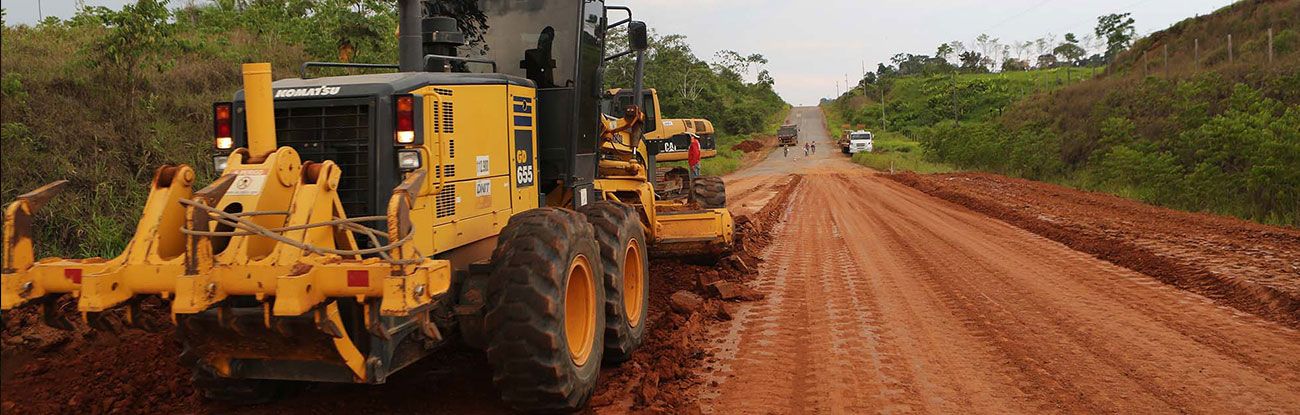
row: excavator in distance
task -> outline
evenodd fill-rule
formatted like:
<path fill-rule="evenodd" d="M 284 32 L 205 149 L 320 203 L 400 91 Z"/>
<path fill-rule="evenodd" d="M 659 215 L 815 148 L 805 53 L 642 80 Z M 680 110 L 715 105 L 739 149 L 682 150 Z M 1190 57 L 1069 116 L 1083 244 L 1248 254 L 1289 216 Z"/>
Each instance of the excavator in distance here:
<path fill-rule="evenodd" d="M 660 198 L 647 168 L 643 103 L 638 99 L 614 117 L 601 112 L 603 66 L 608 60 L 636 57 L 634 97 L 640 97 L 647 40 L 645 23 L 633 20 L 631 9 L 594 0 L 479 1 L 468 24 L 446 14 L 451 7 L 422 0 L 399 0 L 399 65 L 307 63 L 300 77 L 272 81 L 269 63 L 244 64 L 244 90 L 213 106 L 216 180 L 196 191 L 194 167 L 183 165 L 158 167 L 136 231 L 121 256 L 109 259 L 34 258 L 32 224 L 35 213 L 67 183 L 56 182 L 20 196 L 5 209 L 3 274 L 0 278 L 0 310 L 39 306 L 48 325 L 70 328 L 56 304 L 71 298 L 82 320 L 93 328 L 157 330 L 170 324 L 184 348 L 180 361 L 193 370 L 193 384 L 205 398 L 246 403 L 270 400 L 297 381 L 383 384 L 389 375 L 455 340 L 484 350 L 503 402 L 523 412 L 563 413 L 582 409 L 594 390 L 601 365 L 622 363 L 642 344 L 647 328 L 651 255 L 723 256 L 734 247 L 734 223 L 722 197 L 700 200 Z M 607 50 L 606 31 L 627 25 L 628 50 Z M 310 78 L 319 67 L 391 72 Z M 146 312 L 150 303 L 164 304 L 168 314 Z"/>

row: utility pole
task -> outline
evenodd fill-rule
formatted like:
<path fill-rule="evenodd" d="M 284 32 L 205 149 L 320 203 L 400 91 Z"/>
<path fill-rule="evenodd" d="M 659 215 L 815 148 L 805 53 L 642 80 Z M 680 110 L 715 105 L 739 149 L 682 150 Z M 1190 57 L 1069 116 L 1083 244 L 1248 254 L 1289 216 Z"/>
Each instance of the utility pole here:
<path fill-rule="evenodd" d="M 865 61 L 861 61 L 862 69 L 862 79 L 865 80 L 866 71 L 865 66 Z M 865 83 L 864 84 L 863 92 L 864 98 L 867 97 L 868 92 Z"/>
<path fill-rule="evenodd" d="M 44 21 L 43 14 L 42 1 L 38 0 L 38 16 L 40 21 Z"/>
<path fill-rule="evenodd" d="M 956 74 L 955 70 L 952 74 L 952 85 L 953 93 L 954 111 L 954 115 L 955 127 L 959 127 L 960 123 L 959 118 L 959 112 L 957 91 L 956 78 Z"/>
<path fill-rule="evenodd" d="M 1233 48 L 1232 35 L 1228 34 L 1227 38 L 1228 44 L 1228 48 L 1229 62 L 1230 66 L 1233 62 Z"/>
<path fill-rule="evenodd" d="M 1273 53 L 1274 55 L 1273 46 L 1273 29 L 1269 27 L 1268 32 L 1268 63 L 1271 65 L 1273 61 Z"/>
<path fill-rule="evenodd" d="M 886 104 L 883 92 L 883 87 L 880 82 L 877 82 L 878 89 L 880 92 L 881 102 L 882 124 L 882 132 L 887 131 L 887 126 L 885 108 Z M 864 90 L 865 93 L 865 87 Z"/>
<path fill-rule="evenodd" d="M 856 86 L 852 87 L 849 87 L 849 85 L 848 76 L 846 72 L 845 77 L 845 82 L 846 94 L 850 94 L 853 88 L 857 87 Z"/>

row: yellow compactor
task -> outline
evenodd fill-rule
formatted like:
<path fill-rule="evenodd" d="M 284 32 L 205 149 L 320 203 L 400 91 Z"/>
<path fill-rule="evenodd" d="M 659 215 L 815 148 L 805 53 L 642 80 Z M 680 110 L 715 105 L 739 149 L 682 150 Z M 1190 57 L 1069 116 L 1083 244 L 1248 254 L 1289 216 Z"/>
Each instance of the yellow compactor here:
<path fill-rule="evenodd" d="M 71 298 L 85 323 L 101 329 L 124 325 L 154 330 L 170 323 L 186 350 L 179 359 L 194 370 L 195 384 L 207 398 L 247 402 L 267 401 L 294 381 L 384 383 L 388 376 L 456 338 L 485 350 L 501 398 L 516 409 L 532 412 L 565 412 L 582 408 L 594 388 L 600 365 L 625 361 L 642 342 L 646 331 L 651 255 L 720 256 L 733 247 L 733 223 L 723 197 L 706 200 L 666 200 L 657 196 L 643 160 L 645 114 L 639 101 L 611 117 L 600 110 L 602 67 L 608 61 L 635 54 L 639 88 L 646 45 L 645 24 L 631 19 L 631 9 L 595 1 L 525 0 L 528 8 L 496 1 L 478 4 L 484 20 L 422 15 L 423 0 L 400 0 L 399 65 L 306 63 L 301 76 L 272 82 L 269 64 L 246 64 L 243 69 L 245 88 L 230 101 L 213 104 L 214 166 L 220 177 L 196 191 L 194 166 L 161 166 L 154 176 L 141 219 L 124 253 L 113 259 L 34 259 L 32 217 L 67 183 L 56 182 L 19 197 L 5 210 L 2 310 L 41 305 L 48 324 L 69 328 L 55 303 Z M 628 51 L 606 51 L 606 31 L 625 24 L 630 34 Z M 310 78 L 321 68 L 377 73 Z M 160 301 L 171 308 L 167 315 L 145 312 L 142 303 Z M 473 58 L 455 55 L 457 50 L 474 50 Z M 628 15 L 611 23 L 608 12 Z"/>

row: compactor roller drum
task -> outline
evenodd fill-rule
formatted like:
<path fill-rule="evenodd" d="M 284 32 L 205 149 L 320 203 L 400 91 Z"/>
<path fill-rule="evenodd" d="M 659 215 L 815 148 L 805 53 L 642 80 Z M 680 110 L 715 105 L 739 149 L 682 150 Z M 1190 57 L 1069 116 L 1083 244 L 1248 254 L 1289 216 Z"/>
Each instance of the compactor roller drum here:
<path fill-rule="evenodd" d="M 726 208 L 726 200 L 725 185 L 722 179 L 716 176 L 703 176 L 692 179 L 691 194 L 691 201 L 700 205 L 700 207 L 707 209 Z"/>
<path fill-rule="evenodd" d="M 594 229 L 604 270 L 603 280 L 605 287 L 605 361 L 616 363 L 628 360 L 633 352 L 641 345 L 645 334 L 649 291 L 648 277 L 649 273 L 645 234 L 636 210 L 627 204 L 611 201 L 599 201 L 580 209 Z"/>
<path fill-rule="evenodd" d="M 544 207 L 527 211 L 512 217 L 500 234 L 497 247 L 492 255 L 492 269 L 487 288 L 485 326 L 489 335 L 486 352 L 494 371 L 493 379 L 504 401 L 518 410 L 528 412 L 565 413 L 579 410 L 593 391 L 599 373 L 605 335 L 605 286 L 598 281 L 604 270 L 592 227 L 581 213 L 563 208 Z"/>

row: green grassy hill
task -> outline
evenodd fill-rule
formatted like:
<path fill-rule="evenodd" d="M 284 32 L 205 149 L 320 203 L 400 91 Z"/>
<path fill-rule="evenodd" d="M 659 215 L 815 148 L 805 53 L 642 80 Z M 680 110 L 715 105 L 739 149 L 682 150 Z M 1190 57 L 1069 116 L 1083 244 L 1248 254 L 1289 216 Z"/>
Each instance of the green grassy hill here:
<path fill-rule="evenodd" d="M 1017 90 L 1039 78 L 1029 73 L 957 76 L 961 125 L 952 122 L 952 79 L 948 80 L 946 104 L 942 99 L 943 77 L 906 77 L 894 80 L 896 90 L 886 94 L 888 105 L 889 127 L 920 143 L 925 160 L 960 169 L 982 170 L 1109 192 L 1175 208 L 1224 214 L 1268 223 L 1300 225 L 1300 38 L 1300 0 L 1249 0 L 1234 4 L 1209 15 L 1189 19 L 1137 41 L 1094 79 L 1036 90 L 1021 97 Z M 859 98 L 842 97 L 827 106 L 830 124 L 879 122 L 879 105 Z M 1267 35 L 1273 29 L 1273 61 L 1268 62 Z M 1227 34 L 1234 34 L 1232 61 L 1228 59 Z M 1165 45 L 1170 49 L 1168 71 L 1163 60 Z"/>

